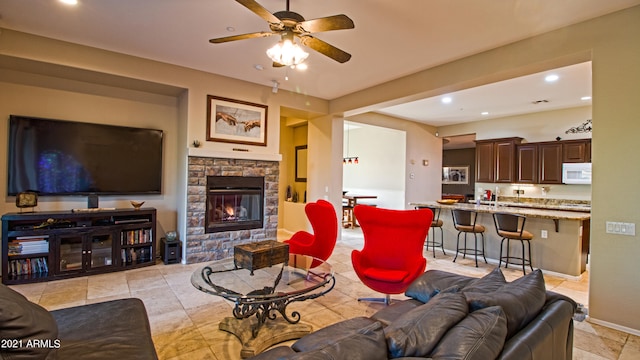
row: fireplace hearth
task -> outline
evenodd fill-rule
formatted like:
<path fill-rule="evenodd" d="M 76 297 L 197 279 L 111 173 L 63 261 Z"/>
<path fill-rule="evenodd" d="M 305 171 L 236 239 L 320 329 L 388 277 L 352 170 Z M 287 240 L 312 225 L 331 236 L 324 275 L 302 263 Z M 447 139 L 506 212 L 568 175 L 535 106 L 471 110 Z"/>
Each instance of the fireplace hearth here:
<path fill-rule="evenodd" d="M 264 177 L 224 176 L 207 176 L 207 192 L 205 226 L 205 233 L 213 233 L 240 230 L 258 229 L 263 227 L 264 212 Z"/>

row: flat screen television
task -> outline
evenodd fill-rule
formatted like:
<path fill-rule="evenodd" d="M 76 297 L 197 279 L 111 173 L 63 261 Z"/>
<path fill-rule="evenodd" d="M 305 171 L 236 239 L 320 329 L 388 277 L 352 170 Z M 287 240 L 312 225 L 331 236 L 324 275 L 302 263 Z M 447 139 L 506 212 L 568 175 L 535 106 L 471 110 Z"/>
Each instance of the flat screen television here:
<path fill-rule="evenodd" d="M 163 135 L 162 130 L 117 126 L 11 115 L 9 121 L 7 188 L 9 197 L 25 191 L 33 191 L 42 196 L 53 195 L 93 195 L 160 194 L 162 185 Z"/>

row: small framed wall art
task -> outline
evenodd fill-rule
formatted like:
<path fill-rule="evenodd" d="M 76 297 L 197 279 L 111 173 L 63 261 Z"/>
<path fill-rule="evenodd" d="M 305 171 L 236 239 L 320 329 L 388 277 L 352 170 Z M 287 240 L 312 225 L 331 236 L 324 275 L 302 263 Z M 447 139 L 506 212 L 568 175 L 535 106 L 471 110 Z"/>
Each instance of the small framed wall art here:
<path fill-rule="evenodd" d="M 469 184 L 469 166 L 447 166 L 443 167 L 442 180 L 443 184 Z"/>
<path fill-rule="evenodd" d="M 267 114 L 268 106 L 249 102 L 208 95 L 207 98 L 207 141 L 211 141 L 242 144 L 264 146 L 267 144 Z"/>
<path fill-rule="evenodd" d="M 24 192 L 21 192 L 16 195 L 16 206 L 21 209 L 28 208 L 33 208 L 37 206 L 38 200 L 38 196 L 36 192 L 28 191 Z"/>

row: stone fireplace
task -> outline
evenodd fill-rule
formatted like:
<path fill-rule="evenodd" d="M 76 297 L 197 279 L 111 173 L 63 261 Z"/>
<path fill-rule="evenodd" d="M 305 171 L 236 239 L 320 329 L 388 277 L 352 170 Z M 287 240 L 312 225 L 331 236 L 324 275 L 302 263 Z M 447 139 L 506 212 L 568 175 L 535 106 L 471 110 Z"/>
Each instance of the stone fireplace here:
<path fill-rule="evenodd" d="M 186 263 L 192 263 L 217 260 L 232 256 L 234 246 L 245 243 L 277 238 L 279 162 L 274 161 L 216 158 L 190 156 L 188 161 L 189 171 L 187 203 Z"/>
<path fill-rule="evenodd" d="M 259 229 L 263 227 L 264 199 L 264 176 L 258 176 L 246 177 L 242 176 L 207 176 L 207 195 L 205 219 L 205 233 L 212 233 L 239 230 Z"/>

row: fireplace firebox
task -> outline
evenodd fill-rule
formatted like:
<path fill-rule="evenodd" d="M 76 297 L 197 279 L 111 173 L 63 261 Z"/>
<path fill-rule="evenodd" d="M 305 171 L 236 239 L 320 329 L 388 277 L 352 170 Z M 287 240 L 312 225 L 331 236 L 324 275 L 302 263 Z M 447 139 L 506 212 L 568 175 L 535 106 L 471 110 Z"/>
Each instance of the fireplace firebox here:
<path fill-rule="evenodd" d="M 264 177 L 218 176 L 207 176 L 207 195 L 205 229 L 205 233 L 211 233 L 262 228 L 264 216 Z"/>

